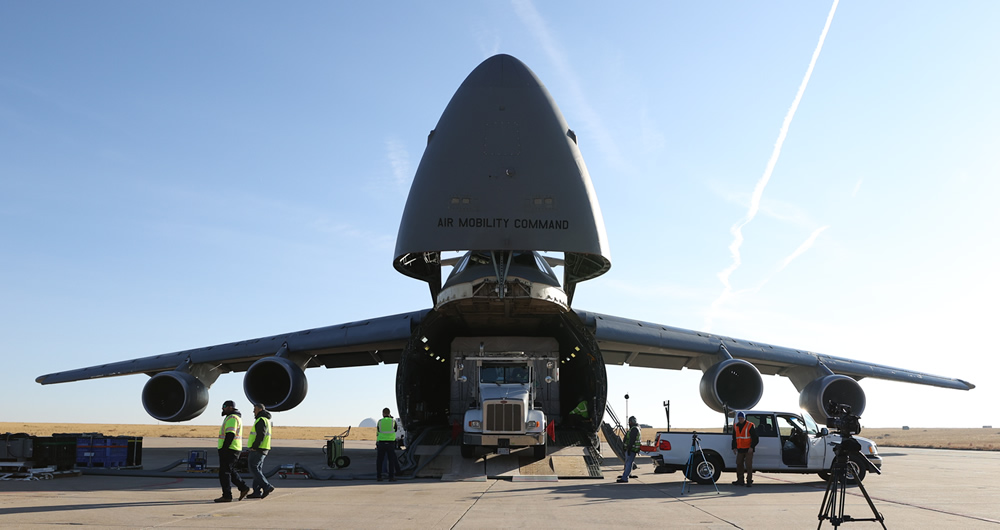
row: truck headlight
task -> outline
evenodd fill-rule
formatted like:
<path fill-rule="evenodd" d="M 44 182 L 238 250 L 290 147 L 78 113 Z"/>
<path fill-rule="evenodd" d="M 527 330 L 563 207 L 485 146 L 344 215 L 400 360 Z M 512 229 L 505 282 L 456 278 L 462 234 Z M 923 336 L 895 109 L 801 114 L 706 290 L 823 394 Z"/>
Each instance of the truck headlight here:
<path fill-rule="evenodd" d="M 539 427 L 540 423 L 537 421 L 531 420 L 526 423 L 527 428 L 530 429 L 534 429 Z"/>
<path fill-rule="evenodd" d="M 481 421 L 477 420 L 471 420 L 467 423 L 469 427 L 475 429 L 481 429 Z"/>

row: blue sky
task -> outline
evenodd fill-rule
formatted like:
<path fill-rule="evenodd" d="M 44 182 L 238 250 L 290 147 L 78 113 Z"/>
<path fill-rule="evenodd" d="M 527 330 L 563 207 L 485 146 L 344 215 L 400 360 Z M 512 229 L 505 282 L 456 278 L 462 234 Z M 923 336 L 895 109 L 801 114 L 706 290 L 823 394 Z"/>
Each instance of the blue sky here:
<path fill-rule="evenodd" d="M 0 9 L 0 320 L 5 349 L 2 421 L 153 423 L 141 406 L 142 375 L 46 386 L 33 381 L 45 373 L 426 308 L 431 302 L 426 285 L 394 272 L 391 263 L 398 221 L 427 136 L 460 83 L 483 59 L 500 52 L 524 61 L 547 86 L 578 138 L 606 219 L 613 266 L 605 276 L 578 286 L 574 307 L 965 379 L 979 386 L 970 393 L 864 379 L 867 426 L 975 427 L 1000 424 L 992 335 L 999 312 L 1000 109 L 994 92 L 1000 84 L 1000 3 L 846 2 L 837 6 L 821 49 L 816 50 L 833 5 L 813 2 L 645 3 L 475 2 L 438 3 L 258 2 L 3 2 Z M 310 392 L 302 406 L 274 417 L 278 425 L 355 425 L 394 403 L 395 366 L 309 371 Z M 663 400 L 671 400 L 673 426 L 713 426 L 721 421 L 698 397 L 699 372 L 609 367 L 610 403 L 644 422 L 664 426 Z M 215 424 L 222 401 L 232 398 L 248 410 L 240 374 L 227 374 L 214 383 L 209 410 L 192 423 Z M 798 397 L 788 379 L 768 376 L 761 408 L 796 409 Z M 747 219 L 735 262 L 733 229 Z"/>

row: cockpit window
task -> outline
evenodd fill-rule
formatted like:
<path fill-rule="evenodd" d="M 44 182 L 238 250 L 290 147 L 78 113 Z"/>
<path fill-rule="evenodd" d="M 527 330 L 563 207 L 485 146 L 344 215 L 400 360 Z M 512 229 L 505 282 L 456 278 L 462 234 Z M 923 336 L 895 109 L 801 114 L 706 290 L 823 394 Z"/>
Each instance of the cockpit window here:
<path fill-rule="evenodd" d="M 533 251 L 518 251 L 513 253 L 512 262 L 509 272 L 513 275 L 532 281 L 538 281 L 551 285 L 560 285 L 556 274 L 540 253 Z M 506 270 L 506 262 L 494 264 L 494 259 L 499 259 L 503 254 L 497 254 L 487 251 L 470 251 L 460 258 L 449 275 L 449 280 L 460 276 L 467 271 L 480 267 L 489 267 L 489 273 L 482 276 L 492 275 Z"/>

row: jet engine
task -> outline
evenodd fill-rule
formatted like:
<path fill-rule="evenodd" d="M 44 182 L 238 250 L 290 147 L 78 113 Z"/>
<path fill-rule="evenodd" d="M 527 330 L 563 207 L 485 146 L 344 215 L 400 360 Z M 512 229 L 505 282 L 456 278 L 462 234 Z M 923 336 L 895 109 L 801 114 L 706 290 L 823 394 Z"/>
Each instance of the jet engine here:
<path fill-rule="evenodd" d="M 827 424 L 829 418 L 826 407 L 832 402 L 842 405 L 847 405 L 851 407 L 851 414 L 859 416 L 863 413 L 866 405 L 866 398 L 864 392 L 856 380 L 844 375 L 828 375 L 812 381 L 801 391 L 799 401 L 800 407 L 808 412 L 817 422 Z"/>
<path fill-rule="evenodd" d="M 726 407 L 731 410 L 749 409 L 756 405 L 763 395 L 763 384 L 761 376 L 757 368 L 747 361 L 732 358 L 716 363 L 706 370 L 700 382 L 700 392 L 704 403 L 714 410 L 723 413 Z"/>
<path fill-rule="evenodd" d="M 142 403 L 148 414 L 159 421 L 174 422 L 186 421 L 198 416 L 206 409 L 209 402 L 208 386 L 192 374 L 178 371 L 168 371 L 154 375 L 145 385 L 142 392 Z"/>
<path fill-rule="evenodd" d="M 308 384 L 303 368 L 293 361 L 285 357 L 279 356 L 261 358 L 249 367 L 244 378 L 244 390 L 247 397 L 251 402 L 263 404 L 267 409 L 278 412 L 292 409 L 301 403 L 307 394 Z"/>

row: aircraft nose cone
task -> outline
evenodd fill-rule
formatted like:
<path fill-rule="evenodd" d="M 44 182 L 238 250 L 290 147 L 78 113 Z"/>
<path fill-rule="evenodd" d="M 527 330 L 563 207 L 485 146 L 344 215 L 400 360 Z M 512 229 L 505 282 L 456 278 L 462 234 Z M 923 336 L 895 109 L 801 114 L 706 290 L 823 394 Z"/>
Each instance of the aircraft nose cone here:
<path fill-rule="evenodd" d="M 479 65 L 467 78 L 462 86 L 490 87 L 503 88 L 525 88 L 538 87 L 543 85 L 533 72 L 521 61 L 509 55 L 499 54 L 489 58 Z"/>
<path fill-rule="evenodd" d="M 433 255 L 442 251 L 495 250 L 564 252 L 572 265 L 568 284 L 598 276 L 611 267 L 604 224 L 590 178 L 573 134 L 547 89 L 526 65 L 512 56 L 500 54 L 486 59 L 467 76 L 448 104 L 431 134 L 411 186 L 397 237 L 394 265 L 398 271 L 431 284 L 433 295 L 440 284 L 440 270 Z"/>

